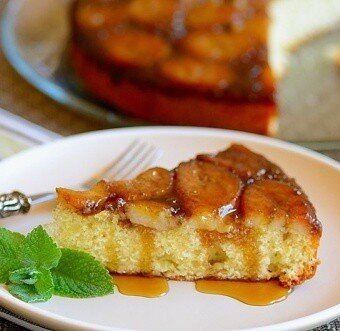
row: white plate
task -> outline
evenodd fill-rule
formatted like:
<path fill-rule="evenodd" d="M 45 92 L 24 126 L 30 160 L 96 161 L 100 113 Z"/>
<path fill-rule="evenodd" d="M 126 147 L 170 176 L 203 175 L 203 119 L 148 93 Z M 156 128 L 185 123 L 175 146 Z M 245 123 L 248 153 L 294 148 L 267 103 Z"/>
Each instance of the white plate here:
<path fill-rule="evenodd" d="M 325 157 L 298 147 L 272 139 L 248 134 L 213 129 L 189 128 L 166 128 L 143 128 L 121 129 L 90 133 L 62 140 L 25 152 L 0 163 L 0 187 L 3 192 L 18 189 L 28 193 L 36 193 L 52 189 L 56 186 L 68 186 L 79 183 L 111 160 L 136 137 L 162 148 L 165 152 L 158 165 L 171 168 L 181 161 L 203 152 L 214 152 L 222 149 L 232 142 L 242 143 L 276 162 L 300 183 L 315 205 L 324 229 L 319 256 L 322 262 L 315 277 L 296 289 L 285 301 L 271 306 L 261 307 L 249 306 L 227 297 L 202 294 L 195 291 L 193 283 L 177 282 L 170 282 L 170 290 L 167 296 L 153 299 L 123 296 L 118 293 L 105 297 L 92 299 L 71 299 L 55 297 L 47 303 L 37 304 L 26 304 L 12 297 L 4 288 L 0 288 L 0 303 L 16 313 L 51 328 L 67 330 L 197 330 L 220 330 L 261 328 L 261 330 L 304 330 L 320 325 L 340 316 L 340 267 L 339 260 L 340 220 L 340 164 Z M 50 221 L 50 205 L 33 210 L 29 215 L 1 221 L 0 225 L 16 231 L 27 232 L 38 224 Z"/>

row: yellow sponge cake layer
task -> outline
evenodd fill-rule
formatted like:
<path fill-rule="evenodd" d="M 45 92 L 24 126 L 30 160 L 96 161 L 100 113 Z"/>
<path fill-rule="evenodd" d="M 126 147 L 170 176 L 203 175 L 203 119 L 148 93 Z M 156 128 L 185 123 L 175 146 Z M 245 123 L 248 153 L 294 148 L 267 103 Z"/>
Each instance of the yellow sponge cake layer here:
<path fill-rule="evenodd" d="M 108 211 L 103 211 L 97 214 L 89 216 L 82 216 L 59 204 L 54 214 L 55 221 L 45 227 L 60 246 L 83 250 L 93 255 L 98 259 L 112 272 L 127 274 L 142 274 L 160 276 L 164 276 L 170 279 L 180 279 L 191 280 L 203 278 L 263 280 L 279 277 L 280 281 L 287 286 L 295 285 L 314 275 L 316 266 L 318 262 L 316 255 L 317 246 L 312 235 L 307 235 L 298 228 L 292 228 L 288 231 L 283 227 L 279 220 L 273 220 L 270 225 L 265 224 L 259 224 L 245 235 L 236 239 L 231 235 L 203 230 L 195 230 L 184 225 L 175 229 L 159 231 L 137 225 L 133 225 L 119 221 L 119 217 Z M 250 227 L 252 221 L 248 220 Z"/>

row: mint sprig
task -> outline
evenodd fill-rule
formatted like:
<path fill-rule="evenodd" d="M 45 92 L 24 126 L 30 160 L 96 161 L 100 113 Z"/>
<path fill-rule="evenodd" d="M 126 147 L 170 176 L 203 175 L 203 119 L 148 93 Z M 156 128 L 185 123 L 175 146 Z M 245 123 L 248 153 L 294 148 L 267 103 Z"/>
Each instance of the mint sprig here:
<path fill-rule="evenodd" d="M 53 294 L 75 298 L 84 298 L 102 296 L 113 292 L 113 282 L 108 272 L 94 257 L 87 253 L 80 251 L 69 249 L 59 248 L 41 225 L 25 236 L 0 227 L 0 283 L 6 283 L 11 294 L 26 302 L 43 302 L 49 300 Z"/>
<path fill-rule="evenodd" d="M 52 296 L 54 291 L 42 293 L 39 293 L 33 285 L 21 284 L 9 284 L 8 287 L 9 292 L 14 296 L 18 298 L 23 301 L 30 303 L 37 302 L 45 302 L 49 300 Z"/>
<path fill-rule="evenodd" d="M 54 286 L 52 277 L 50 271 L 44 268 L 37 269 L 34 267 L 27 267 L 29 268 L 24 268 L 11 272 L 9 278 L 10 282 L 9 287 L 9 292 L 20 299 L 27 302 L 47 301 L 51 298 L 54 292 Z"/>
<path fill-rule="evenodd" d="M 32 285 L 36 283 L 38 279 L 39 273 L 39 272 L 36 268 L 32 267 L 24 267 L 26 268 L 21 268 L 10 272 L 9 277 L 9 282 L 15 284 L 23 284 Z"/>

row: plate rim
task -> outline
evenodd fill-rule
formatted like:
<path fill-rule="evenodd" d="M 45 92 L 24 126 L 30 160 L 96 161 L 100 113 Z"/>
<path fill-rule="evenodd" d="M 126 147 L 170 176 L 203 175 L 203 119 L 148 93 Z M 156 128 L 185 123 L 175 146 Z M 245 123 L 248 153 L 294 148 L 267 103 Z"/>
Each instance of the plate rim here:
<path fill-rule="evenodd" d="M 194 127 L 178 127 L 156 126 L 151 127 L 117 128 L 83 133 L 53 141 L 46 144 L 31 148 L 27 150 L 12 156 L 0 162 L 0 167 L 11 165 L 30 154 L 40 153 L 41 150 L 48 149 L 52 146 L 67 144 L 73 141 L 80 141 L 83 139 L 93 139 L 98 136 L 116 136 L 140 134 L 169 135 L 178 135 L 214 137 L 215 136 L 220 138 L 224 136 L 230 140 L 234 139 L 263 144 L 281 149 L 309 157 L 326 165 L 340 172 L 340 163 L 326 156 L 300 146 L 274 138 L 266 137 L 254 134 L 222 129 Z M 42 320 L 48 318 L 50 323 L 75 330 L 101 330 L 105 331 L 110 330 L 134 330 L 110 327 L 66 317 L 46 311 L 42 309 L 23 302 L 13 297 L 2 287 L 0 289 L 0 297 L 1 301 L 7 301 L 3 305 L 13 311 L 27 317 L 32 318 L 38 323 Z M 284 322 L 255 328 L 237 329 L 245 331 L 257 331 L 262 330 L 267 331 L 275 329 L 290 331 L 295 330 L 301 330 L 306 327 L 311 328 L 319 326 L 328 322 L 340 316 L 340 303 L 326 309 L 310 315 Z"/>
<path fill-rule="evenodd" d="M 154 131 L 158 134 L 172 134 L 175 132 L 179 135 L 202 134 L 206 136 L 212 136 L 219 134 L 235 137 L 237 139 L 242 139 L 281 148 L 286 149 L 295 153 L 302 154 L 309 157 L 328 164 L 338 170 L 340 170 L 340 162 L 316 151 L 289 141 L 282 140 L 278 138 L 265 136 L 253 133 L 239 131 L 219 128 L 185 126 L 165 126 L 159 125 L 157 126 L 144 126 L 117 128 L 111 128 L 79 133 L 69 136 L 65 136 L 63 137 L 44 144 L 35 146 L 29 149 L 13 155 L 1 161 L 1 164 L 5 163 L 32 151 L 39 150 L 51 145 L 58 144 L 65 140 L 70 141 L 83 139 L 84 136 L 90 137 L 88 136 L 103 134 L 109 135 L 117 133 L 128 135 L 135 131 L 144 131 L 142 132 Z"/>
<path fill-rule="evenodd" d="M 101 121 L 107 124 L 116 125 L 120 127 L 153 125 L 157 127 L 158 125 L 125 115 L 113 110 L 108 109 L 95 102 L 91 102 L 78 96 L 66 89 L 59 86 L 40 74 L 29 65 L 22 56 L 16 46 L 15 38 L 15 34 L 13 30 L 13 25 L 15 21 L 15 17 L 23 4 L 24 0 L 11 0 L 6 5 L 2 16 L 1 29 L 1 47 L 6 58 L 15 70 L 28 82 L 42 93 L 58 103 L 68 107 L 73 111 L 93 118 Z M 340 139 L 331 140 L 327 138 L 322 140 L 302 141 L 298 140 L 290 141 L 316 150 L 340 150 Z"/>

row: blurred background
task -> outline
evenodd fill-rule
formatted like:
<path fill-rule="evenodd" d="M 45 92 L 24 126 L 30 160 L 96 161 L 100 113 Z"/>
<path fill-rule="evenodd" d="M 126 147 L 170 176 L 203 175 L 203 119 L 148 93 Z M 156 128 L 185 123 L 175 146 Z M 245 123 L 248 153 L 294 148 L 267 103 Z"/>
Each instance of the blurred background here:
<path fill-rule="evenodd" d="M 265 1 L 261 0 L 237 1 L 161 1 L 151 0 L 120 1 L 116 0 L 78 1 L 76 8 L 71 0 L 4 0 L 0 3 L 2 42 L 0 57 L 0 107 L 52 131 L 64 135 L 112 127 L 146 124 L 181 124 L 222 127 L 272 135 L 316 149 L 327 151 L 340 149 L 340 50 L 340 5 L 338 0 L 315 1 L 305 0 L 299 2 L 288 0 Z M 94 58 L 112 76 L 121 79 L 118 84 L 109 87 L 117 91 L 116 95 L 111 96 L 85 83 L 90 73 L 78 68 L 74 69 L 75 58 L 69 55 L 75 43 L 91 58 L 88 67 L 95 66 Z M 152 61 L 162 56 L 163 47 L 168 59 L 157 73 L 147 62 L 149 54 L 144 48 L 149 48 L 153 54 Z M 209 39 L 211 35 L 236 34 L 242 36 L 233 40 Z M 132 21 L 121 23 L 122 9 L 128 3 Z M 247 55 L 241 59 L 231 58 L 230 47 Z M 185 19 L 180 15 L 183 11 L 173 9 L 174 4 L 188 8 Z M 97 86 L 103 91 L 106 84 L 98 79 Z M 178 113 L 174 110 L 177 104 L 185 104 Z M 164 39 L 167 45 L 157 44 L 156 38 Z M 218 69 L 225 57 L 226 61 L 221 73 Z M 122 87 L 125 81 L 137 84 Z M 231 13 L 229 3 L 237 4 Z M 168 14 L 171 15 L 171 25 L 167 26 Z M 137 94 L 135 86 L 143 86 Z M 246 37 L 250 47 L 244 47 Z M 214 115 L 221 124 L 214 122 Z"/>
<path fill-rule="evenodd" d="M 3 52 L 2 46 L 0 46 L 0 107 L 48 129 L 63 135 L 69 135 L 77 133 L 104 128 L 103 124 L 94 122 L 93 120 L 78 113 L 73 113 L 70 109 L 59 104 L 43 94 L 24 79 L 10 64 L 7 60 Z M 9 1 L 3 0 L 0 3 L 0 12 L 2 17 Z M 2 18 L 0 23 L 3 23 Z"/>

